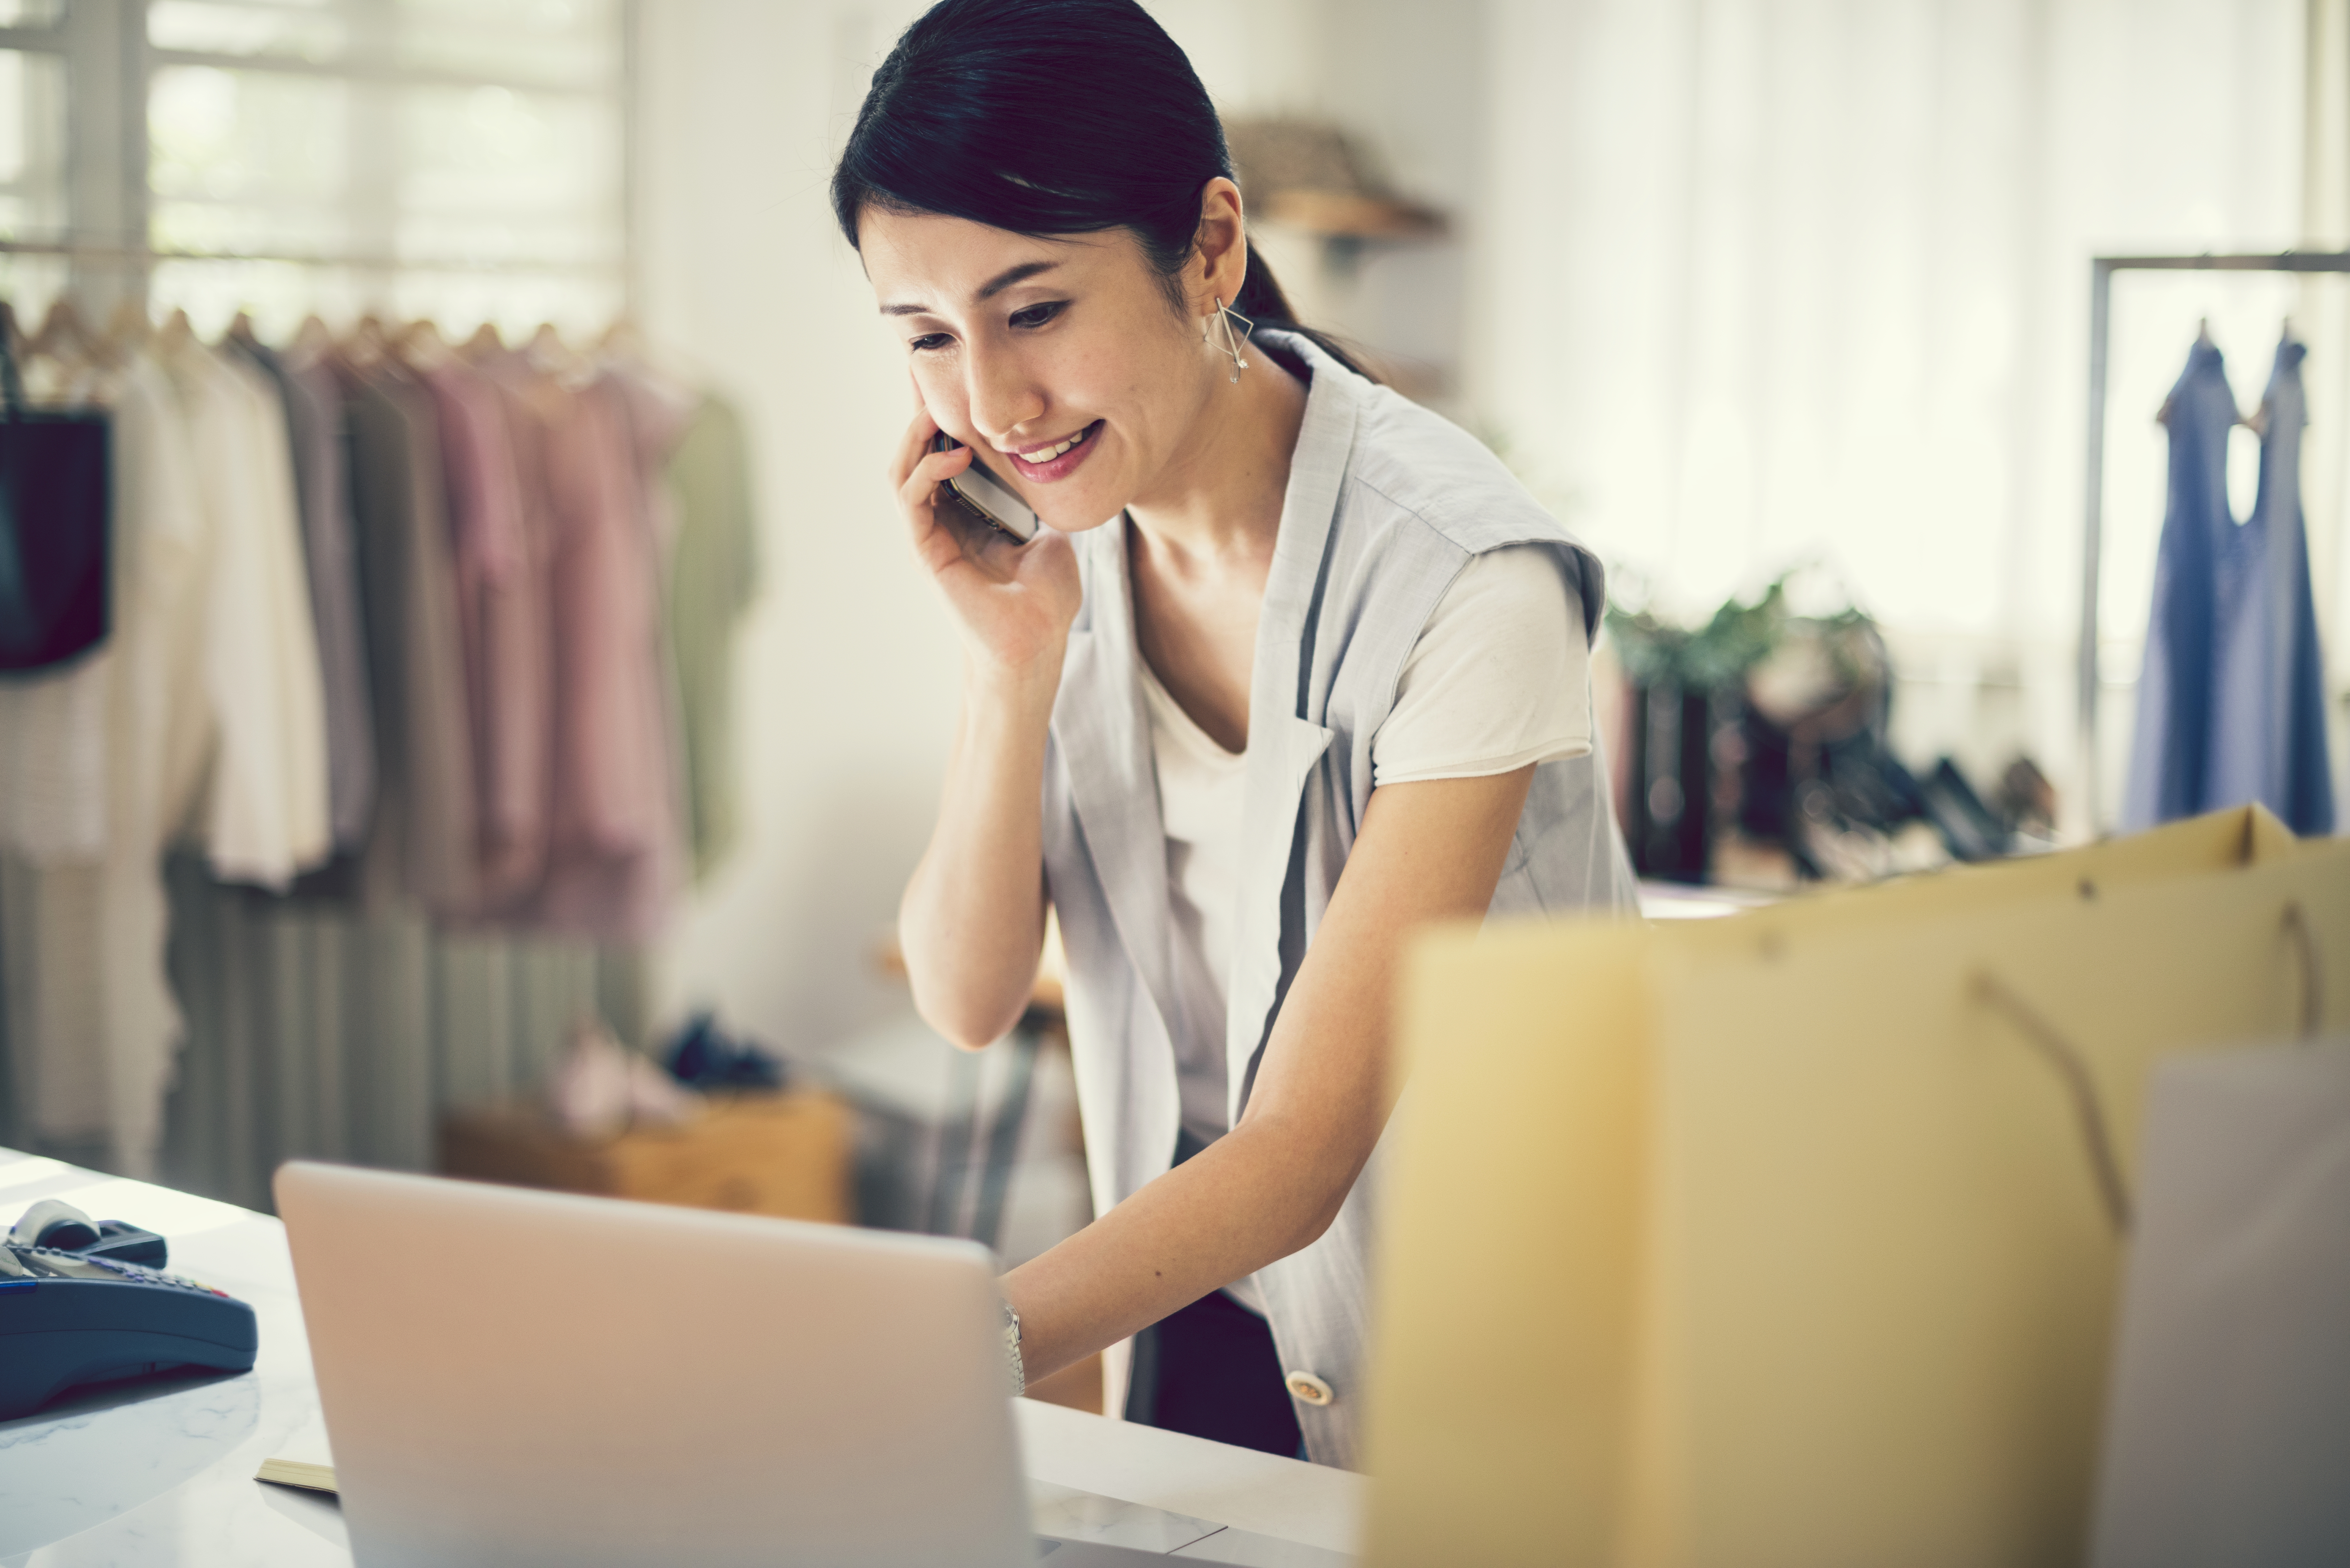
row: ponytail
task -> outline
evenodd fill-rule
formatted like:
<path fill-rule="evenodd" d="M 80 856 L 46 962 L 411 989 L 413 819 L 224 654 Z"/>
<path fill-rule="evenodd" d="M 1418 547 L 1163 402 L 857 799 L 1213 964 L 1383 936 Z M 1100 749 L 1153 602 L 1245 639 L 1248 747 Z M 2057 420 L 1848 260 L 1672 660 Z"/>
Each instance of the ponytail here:
<path fill-rule="evenodd" d="M 1247 246 L 1245 278 L 1232 307 L 1259 328 L 1268 327 L 1295 334 L 1314 343 L 1315 347 L 1350 370 L 1375 382 L 1382 379 L 1330 336 L 1300 324 L 1277 279 L 1252 241 Z"/>

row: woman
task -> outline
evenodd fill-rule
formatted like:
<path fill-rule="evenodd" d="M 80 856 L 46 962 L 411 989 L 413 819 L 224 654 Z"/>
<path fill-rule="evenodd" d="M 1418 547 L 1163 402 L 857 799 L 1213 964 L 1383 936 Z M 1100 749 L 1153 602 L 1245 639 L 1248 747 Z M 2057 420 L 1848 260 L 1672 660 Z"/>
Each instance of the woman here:
<path fill-rule="evenodd" d="M 1035 1379 L 1109 1346 L 1109 1408 L 1159 1425 L 1339 1466 L 1357 1464 L 1375 1158 L 1401 1084 L 1388 1067 L 1389 981 L 1403 937 L 1431 919 L 1632 905 L 1632 886 L 1593 744 L 1586 659 L 1603 599 L 1599 566 L 1469 436 L 1372 382 L 1330 344 L 1295 327 L 1279 287 L 1252 250 L 1217 116 L 1184 55 L 1132 0 L 944 0 L 910 27 L 876 76 L 833 182 L 836 213 L 908 355 L 920 405 L 890 473 L 920 559 L 942 589 L 965 646 L 962 708 L 934 836 L 902 899 L 900 936 L 921 1012 L 953 1041 L 976 1049 L 1007 1031 L 1028 999 L 1050 904 L 1066 948 L 1073 1044 L 1097 1220 L 1002 1281 L 1014 1370 Z M 964 519 L 938 492 L 978 454 L 1047 524 L 1024 546 Z"/>

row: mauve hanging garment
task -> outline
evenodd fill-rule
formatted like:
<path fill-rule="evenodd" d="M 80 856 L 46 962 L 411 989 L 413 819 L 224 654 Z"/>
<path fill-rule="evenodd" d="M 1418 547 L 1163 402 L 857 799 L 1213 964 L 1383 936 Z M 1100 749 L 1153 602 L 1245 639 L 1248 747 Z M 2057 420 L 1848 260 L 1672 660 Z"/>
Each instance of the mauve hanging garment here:
<path fill-rule="evenodd" d="M 2225 467 L 2229 434 L 2239 415 L 2218 348 L 2208 341 L 2198 341 L 2164 409 L 2170 446 L 2168 507 L 2158 546 L 2154 597 L 2137 694 L 2137 718 L 2121 820 L 2125 830 L 2134 831 L 2204 810 L 2210 738 L 2217 613 L 2215 566 L 2223 531 L 2234 529 L 2227 500 Z"/>
<path fill-rule="evenodd" d="M 551 658 L 545 547 L 534 533 L 524 490 L 523 456 L 543 462 L 534 431 L 517 435 L 502 389 L 473 367 L 452 356 L 419 370 L 437 406 L 449 505 L 457 612 L 472 724 L 480 881 L 475 918 L 492 921 L 512 913 L 536 891 L 544 873 L 552 737 Z"/>
<path fill-rule="evenodd" d="M 540 929 L 619 946 L 645 942 L 658 935 L 682 875 L 683 847 L 675 813 L 660 636 L 660 556 L 639 472 L 638 447 L 622 389 L 605 375 L 550 397 L 545 455 L 552 521 L 549 597 L 555 654 L 553 786 L 546 869 L 535 916 Z"/>
<path fill-rule="evenodd" d="M 2217 562 L 2217 610 L 2211 735 L 2202 802 L 2206 810 L 2260 801 L 2303 836 L 2330 834 L 2335 816 L 2326 741 L 2323 666 L 2314 614 L 2300 490 L 2299 453 L 2307 416 L 2300 368 L 2306 346 L 2288 340 L 2280 344 L 2266 393 L 2259 488 L 2252 515 L 2243 525 L 2223 532 Z"/>

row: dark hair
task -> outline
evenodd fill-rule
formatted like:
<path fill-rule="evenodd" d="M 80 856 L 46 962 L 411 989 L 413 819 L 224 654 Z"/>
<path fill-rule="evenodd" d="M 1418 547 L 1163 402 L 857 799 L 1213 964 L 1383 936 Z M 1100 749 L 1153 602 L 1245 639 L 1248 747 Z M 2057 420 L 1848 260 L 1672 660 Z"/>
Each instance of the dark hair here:
<path fill-rule="evenodd" d="M 1180 308 L 1175 280 L 1197 247 L 1203 186 L 1235 173 L 1213 105 L 1183 52 L 1135 0 L 941 0 L 909 26 L 875 75 L 832 181 L 834 213 L 853 248 L 865 208 L 952 216 L 1038 238 L 1124 228 L 1132 233 Z M 1243 283 L 1231 306 L 1257 324 L 1299 332 L 1358 374 L 1367 371 L 1327 337 L 1302 327 L 1270 269 L 1250 244 Z"/>

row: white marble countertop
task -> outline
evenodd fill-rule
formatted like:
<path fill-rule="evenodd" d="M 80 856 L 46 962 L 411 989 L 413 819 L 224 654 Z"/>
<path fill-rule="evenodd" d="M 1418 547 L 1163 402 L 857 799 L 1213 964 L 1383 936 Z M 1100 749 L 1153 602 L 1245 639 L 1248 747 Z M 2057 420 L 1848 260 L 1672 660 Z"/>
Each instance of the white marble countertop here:
<path fill-rule="evenodd" d="M 324 1459 L 325 1438 L 284 1228 L 274 1217 L 0 1149 L 0 1231 L 38 1198 L 61 1198 L 98 1218 L 125 1220 L 168 1237 L 172 1268 L 250 1303 L 259 1318 L 260 1353 L 252 1373 L 196 1380 L 145 1380 L 75 1395 L 0 1427 L 0 1568 L 347 1568 L 352 1561 L 338 1508 L 331 1500 L 253 1480 L 265 1458 Z M 1055 1533 L 1167 1550 L 1174 1558 L 1269 1568 L 1336 1568 L 1351 1560 L 1367 1484 L 1358 1475 L 1024 1400 L 1015 1406 L 1040 1525 Z"/>

